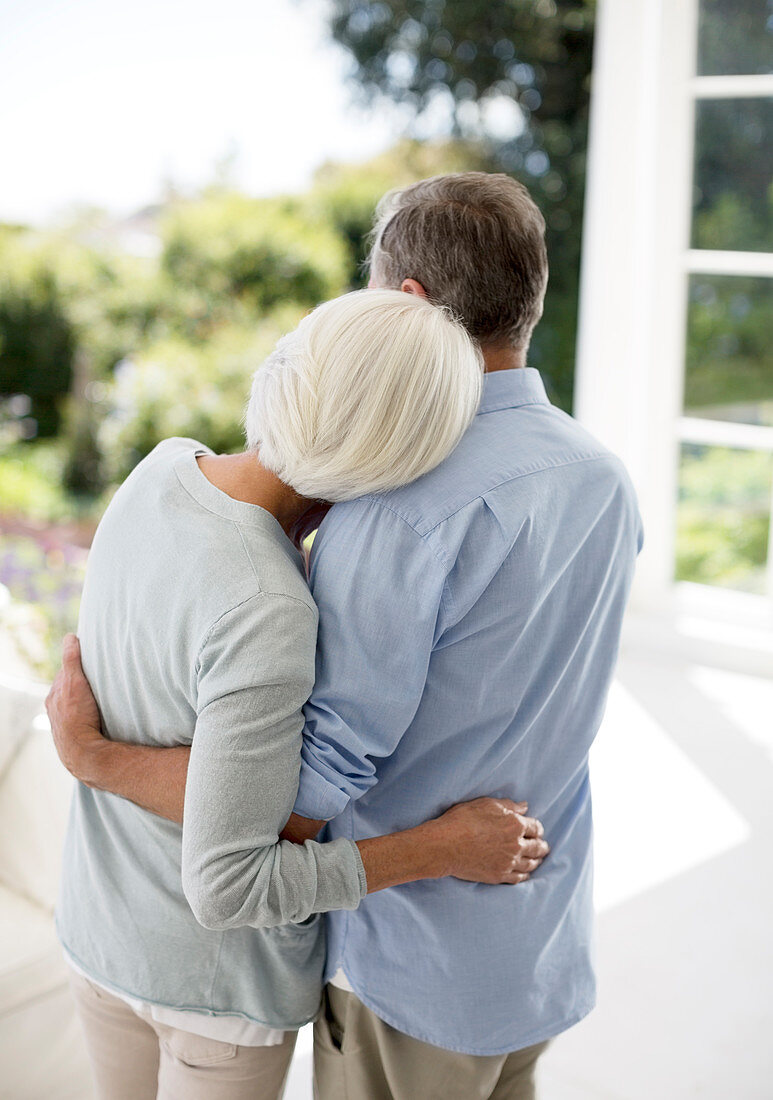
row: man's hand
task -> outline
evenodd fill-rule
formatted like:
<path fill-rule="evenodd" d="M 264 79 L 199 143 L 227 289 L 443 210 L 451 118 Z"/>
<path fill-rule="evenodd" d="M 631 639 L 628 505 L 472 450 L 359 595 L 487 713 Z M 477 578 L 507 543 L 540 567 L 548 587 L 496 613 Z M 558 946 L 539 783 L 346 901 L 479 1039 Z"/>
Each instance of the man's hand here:
<path fill-rule="evenodd" d="M 101 729 L 101 722 L 97 704 L 81 665 L 79 640 L 75 635 L 69 634 L 64 637 L 62 664 L 46 699 L 46 707 L 50 721 L 55 747 L 64 766 L 77 778 L 88 784 L 90 764 L 95 748 L 105 741 Z"/>
<path fill-rule="evenodd" d="M 431 823 L 445 834 L 451 862 L 447 873 L 460 879 L 491 884 L 516 884 L 526 881 L 549 853 L 549 847 L 543 839 L 543 825 L 536 819 L 525 815 L 529 805 L 504 799 L 479 798 L 469 802 L 457 804 Z"/>
<path fill-rule="evenodd" d="M 139 807 L 178 823 L 182 822 L 190 747 L 184 745 L 167 748 L 111 741 L 103 736 L 98 707 L 81 664 L 79 643 L 76 635 L 68 634 L 63 642 L 63 664 L 55 679 L 46 701 L 55 746 L 60 759 L 69 772 L 87 786 L 112 793 L 136 803 Z"/>

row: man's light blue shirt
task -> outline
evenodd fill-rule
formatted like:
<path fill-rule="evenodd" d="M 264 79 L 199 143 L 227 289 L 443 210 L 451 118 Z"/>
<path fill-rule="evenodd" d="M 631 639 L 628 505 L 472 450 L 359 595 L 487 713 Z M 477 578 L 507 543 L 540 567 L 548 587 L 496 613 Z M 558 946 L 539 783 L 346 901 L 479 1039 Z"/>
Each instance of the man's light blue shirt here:
<path fill-rule="evenodd" d="M 449 878 L 416 882 L 366 896 L 357 911 L 329 913 L 327 978 L 342 966 L 357 996 L 381 1018 L 404 1033 L 448 1049 L 486 1056 L 516 1050 L 556 1035 L 582 1018 L 594 1005 L 592 950 L 592 826 L 587 754 L 600 723 L 615 662 L 623 613 L 642 536 L 634 493 L 622 465 L 570 417 L 549 404 L 538 372 L 525 368 L 486 375 L 480 412 L 458 448 L 439 468 L 403 489 L 334 506 L 319 530 L 312 553 L 311 587 L 320 615 L 316 684 L 307 709 L 297 813 L 329 820 L 328 837 L 364 838 L 410 827 L 462 801 L 489 794 L 529 802 L 529 812 L 542 820 L 552 853 L 526 884 L 486 886 Z"/>

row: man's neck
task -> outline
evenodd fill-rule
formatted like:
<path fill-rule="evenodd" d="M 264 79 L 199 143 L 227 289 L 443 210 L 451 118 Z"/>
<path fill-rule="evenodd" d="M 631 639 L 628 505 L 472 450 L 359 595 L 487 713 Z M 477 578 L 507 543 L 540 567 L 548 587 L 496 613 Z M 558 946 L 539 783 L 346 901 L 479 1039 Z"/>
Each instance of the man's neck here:
<path fill-rule="evenodd" d="M 200 455 L 197 460 L 201 472 L 215 487 L 233 499 L 258 506 L 273 514 L 288 535 L 302 514 L 309 508 L 310 501 L 296 493 L 262 465 L 254 451 L 233 455 Z"/>
<path fill-rule="evenodd" d="M 505 347 L 483 346 L 481 350 L 484 358 L 484 369 L 486 373 L 521 368 L 526 365 L 526 350 Z"/>

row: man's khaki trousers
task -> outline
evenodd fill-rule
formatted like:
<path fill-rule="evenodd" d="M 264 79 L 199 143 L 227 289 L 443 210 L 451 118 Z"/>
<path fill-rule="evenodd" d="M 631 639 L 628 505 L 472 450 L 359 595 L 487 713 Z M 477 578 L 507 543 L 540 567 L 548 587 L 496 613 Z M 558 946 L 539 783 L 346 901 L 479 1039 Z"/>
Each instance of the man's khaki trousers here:
<path fill-rule="evenodd" d="M 71 983 L 88 1050 L 97 1100 L 279 1100 L 295 1046 L 296 1032 L 289 1032 L 281 1045 L 265 1047 L 245 1047 L 205 1038 L 145 1018 L 122 1001 L 71 970 Z"/>
<path fill-rule="evenodd" d="M 534 1072 L 538 1058 L 547 1046 L 547 1041 L 507 1055 L 479 1056 L 451 1052 L 405 1035 L 382 1021 L 353 994 L 328 985 L 325 991 L 323 1012 L 315 1024 L 314 1041 L 314 1100 L 535 1100 Z"/>

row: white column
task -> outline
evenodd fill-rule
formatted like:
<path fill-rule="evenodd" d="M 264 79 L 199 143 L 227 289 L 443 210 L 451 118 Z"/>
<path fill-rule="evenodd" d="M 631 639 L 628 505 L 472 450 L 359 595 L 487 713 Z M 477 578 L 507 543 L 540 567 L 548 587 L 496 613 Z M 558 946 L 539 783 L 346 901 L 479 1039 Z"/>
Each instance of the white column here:
<path fill-rule="evenodd" d="M 626 462 L 637 489 L 646 530 L 646 545 L 639 564 L 633 602 L 651 609 L 667 605 L 671 589 L 677 465 L 676 421 L 681 413 L 692 169 L 693 103 L 690 84 L 695 68 L 697 0 L 599 0 L 593 77 L 575 400 L 576 416 Z"/>

